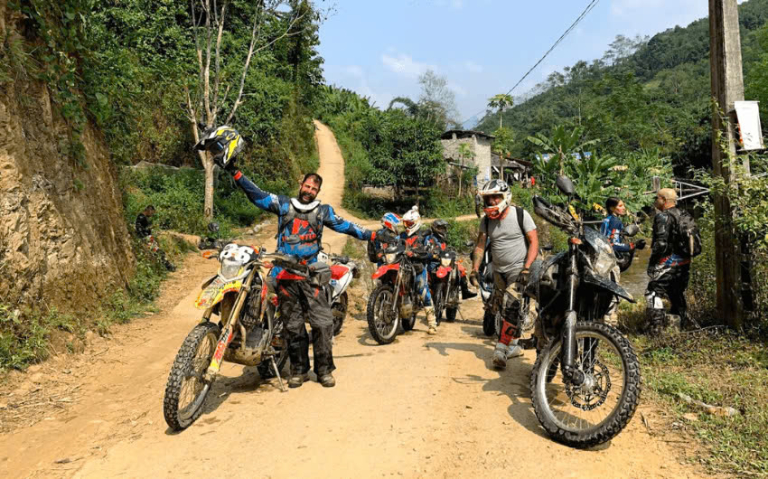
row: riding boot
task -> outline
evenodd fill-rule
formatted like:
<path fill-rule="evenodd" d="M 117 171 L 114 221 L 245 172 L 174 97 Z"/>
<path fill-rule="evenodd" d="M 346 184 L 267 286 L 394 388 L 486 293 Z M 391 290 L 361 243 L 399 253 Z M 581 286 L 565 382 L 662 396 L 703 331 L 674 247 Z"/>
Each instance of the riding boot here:
<path fill-rule="evenodd" d="M 426 320 L 428 327 L 428 334 L 432 335 L 436 334 L 437 324 L 434 308 L 431 306 L 427 306 L 425 309 L 426 316 Z"/>
<path fill-rule="evenodd" d="M 470 290 L 468 286 L 468 282 L 466 277 L 462 277 L 460 283 L 462 294 L 462 299 L 466 300 L 469 299 L 473 298 L 477 296 L 477 293 Z"/>
<path fill-rule="evenodd" d="M 309 353 L 309 339 L 305 329 L 305 334 L 290 338 L 288 350 L 290 361 L 290 366 L 292 376 L 307 374 L 310 368 Z"/>
<path fill-rule="evenodd" d="M 651 337 L 659 337 L 665 328 L 667 319 L 665 309 L 646 309 L 647 334 Z"/>

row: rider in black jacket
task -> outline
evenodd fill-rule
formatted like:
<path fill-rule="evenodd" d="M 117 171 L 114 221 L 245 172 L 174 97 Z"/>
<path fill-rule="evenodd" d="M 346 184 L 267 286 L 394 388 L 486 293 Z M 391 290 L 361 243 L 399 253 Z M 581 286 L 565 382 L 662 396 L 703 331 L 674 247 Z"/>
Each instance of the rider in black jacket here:
<path fill-rule="evenodd" d="M 659 190 L 654 206 L 659 210 L 654 219 L 652 243 L 652 250 L 647 272 L 650 280 L 645 294 L 647 303 L 646 315 L 648 332 L 652 335 L 658 335 L 667 324 L 666 314 L 662 301 L 662 297 L 667 297 L 671 303 L 670 313 L 679 315 L 682 327 L 686 326 L 688 321 L 685 294 L 689 280 L 691 259 L 675 251 L 676 222 L 680 212 L 676 208 L 677 194 L 673 189 L 666 188 Z"/>

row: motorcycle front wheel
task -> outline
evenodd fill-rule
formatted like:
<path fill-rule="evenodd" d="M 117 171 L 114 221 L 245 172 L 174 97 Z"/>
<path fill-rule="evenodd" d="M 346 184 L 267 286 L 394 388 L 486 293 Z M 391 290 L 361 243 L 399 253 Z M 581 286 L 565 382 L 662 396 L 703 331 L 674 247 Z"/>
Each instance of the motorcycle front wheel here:
<path fill-rule="evenodd" d="M 210 364 L 218 342 L 220 331 L 218 325 L 211 322 L 206 322 L 197 325 L 188 335 L 177 354 L 167 381 L 164 398 L 164 415 L 166 422 L 171 429 L 177 431 L 183 430 L 193 423 L 203 412 L 205 400 L 212 384 L 204 382 L 203 376 Z"/>
<path fill-rule="evenodd" d="M 564 379 L 562 372 L 556 373 L 562 350 L 562 343 L 560 339 L 555 340 L 539 354 L 533 369 L 531 379 L 532 401 L 536 417 L 550 436 L 556 441 L 572 447 L 588 448 L 607 442 L 620 433 L 633 416 L 638 404 L 641 388 L 641 379 L 638 359 L 629 342 L 616 329 L 604 324 L 592 322 L 578 322 L 575 328 L 576 350 L 573 367 L 584 373 L 585 381 L 578 386 Z"/>
<path fill-rule="evenodd" d="M 393 287 L 389 284 L 383 283 L 376 287 L 370 296 L 367 307 L 367 319 L 370 333 L 374 340 L 380 344 L 388 344 L 394 341 L 397 335 L 399 323 L 399 312 L 394 307 L 396 298 L 393 292 Z"/>
<path fill-rule="evenodd" d="M 334 336 L 339 335 L 342 329 L 344 322 L 346 318 L 348 307 L 348 296 L 345 290 L 339 298 L 338 302 L 337 302 L 332 305 L 332 309 L 334 326 L 333 332 Z"/>
<path fill-rule="evenodd" d="M 443 313 L 445 309 L 446 299 L 445 293 L 447 285 L 443 282 L 439 282 L 436 286 L 435 294 L 433 299 L 434 307 L 434 312 L 437 324 L 439 325 L 442 321 L 443 317 Z"/>

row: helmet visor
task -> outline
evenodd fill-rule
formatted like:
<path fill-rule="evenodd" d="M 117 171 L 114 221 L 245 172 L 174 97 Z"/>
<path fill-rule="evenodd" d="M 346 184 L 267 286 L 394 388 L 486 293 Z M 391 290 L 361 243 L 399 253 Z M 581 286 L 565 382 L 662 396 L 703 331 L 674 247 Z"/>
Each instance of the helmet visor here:
<path fill-rule="evenodd" d="M 415 221 L 411 220 L 403 220 L 403 222 L 406 228 L 410 228 L 414 226 L 415 225 Z"/>

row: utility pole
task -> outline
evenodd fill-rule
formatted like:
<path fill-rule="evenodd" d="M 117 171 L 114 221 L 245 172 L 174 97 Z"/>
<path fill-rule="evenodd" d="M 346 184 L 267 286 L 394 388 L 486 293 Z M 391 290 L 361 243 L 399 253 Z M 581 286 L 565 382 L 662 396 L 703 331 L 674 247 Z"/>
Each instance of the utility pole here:
<path fill-rule="evenodd" d="M 714 175 L 722 177 L 727 184 L 735 180 L 735 174 L 730 163 L 736 159 L 736 136 L 733 124 L 735 120 L 734 102 L 744 99 L 743 77 L 737 0 L 709 0 L 710 44 L 711 86 L 714 103 L 712 119 L 712 154 Z M 717 307 L 719 315 L 733 328 L 741 328 L 745 314 L 741 293 L 740 242 L 734 228 L 731 205 L 727 196 L 717 195 L 714 197 L 717 297 Z M 723 151 L 721 141 L 727 142 L 727 151 Z"/>

